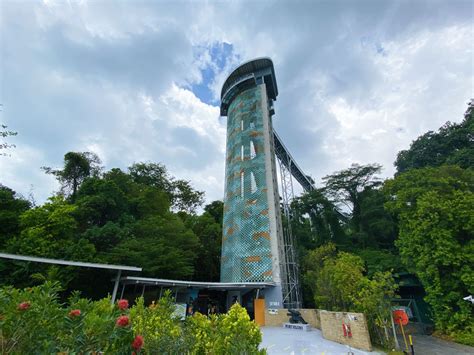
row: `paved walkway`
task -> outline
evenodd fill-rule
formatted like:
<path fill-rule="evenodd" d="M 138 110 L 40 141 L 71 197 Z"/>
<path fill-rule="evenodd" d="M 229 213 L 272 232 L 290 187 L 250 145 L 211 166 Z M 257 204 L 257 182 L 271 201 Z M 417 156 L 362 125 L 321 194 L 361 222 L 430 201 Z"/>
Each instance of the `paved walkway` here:
<path fill-rule="evenodd" d="M 413 335 L 413 339 L 415 354 L 432 355 L 461 355 L 474 354 L 474 348 L 472 347 L 455 343 L 431 336 L 423 335 Z M 403 338 L 399 337 L 399 342 L 400 346 L 404 347 L 404 343 Z"/>
<path fill-rule="evenodd" d="M 308 355 L 312 354 L 323 355 L 347 355 L 351 350 L 354 355 L 372 354 L 370 355 L 381 354 L 376 352 L 366 352 L 359 350 L 331 341 L 324 339 L 320 330 L 314 329 L 308 332 L 299 330 L 290 329 L 286 329 L 282 327 L 261 327 L 263 338 L 261 347 L 267 349 L 269 355 L 278 354 L 303 354 Z"/>

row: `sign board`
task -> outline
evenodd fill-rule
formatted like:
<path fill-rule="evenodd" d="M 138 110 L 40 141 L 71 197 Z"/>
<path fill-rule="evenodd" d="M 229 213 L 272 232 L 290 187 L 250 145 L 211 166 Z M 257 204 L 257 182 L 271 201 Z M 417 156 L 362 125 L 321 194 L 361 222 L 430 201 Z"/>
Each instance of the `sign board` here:
<path fill-rule="evenodd" d="M 175 305 L 175 309 L 172 315 L 173 319 L 174 318 L 182 320 L 185 320 L 186 316 L 186 304 L 184 303 L 176 303 Z"/>

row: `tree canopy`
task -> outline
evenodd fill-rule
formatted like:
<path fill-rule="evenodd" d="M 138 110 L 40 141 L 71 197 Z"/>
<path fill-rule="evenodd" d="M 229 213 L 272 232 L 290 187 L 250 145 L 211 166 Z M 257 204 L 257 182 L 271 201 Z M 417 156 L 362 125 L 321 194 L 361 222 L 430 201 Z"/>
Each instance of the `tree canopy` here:
<path fill-rule="evenodd" d="M 163 165 L 156 163 L 135 163 L 125 172 L 117 167 L 105 172 L 100 166 L 100 160 L 95 154 L 87 152 L 69 152 L 64 157 L 64 165 L 61 169 L 43 168 L 46 172 L 55 176 L 61 183 L 61 192 L 51 197 L 47 203 L 34 208 L 25 200 L 15 195 L 13 191 L 5 187 L 0 187 L 0 222 L 4 222 L 0 227 L 0 245 L 3 251 L 12 253 L 80 261 L 93 260 L 97 262 L 142 266 L 144 276 L 178 279 L 200 278 L 204 281 L 219 279 L 219 265 L 222 216 L 222 202 L 214 202 L 206 208 L 210 211 L 198 216 L 194 212 L 202 203 L 203 193 L 194 189 L 188 181 L 176 179 L 168 173 Z M 58 268 L 45 265 L 31 267 L 30 263 L 17 263 L 1 261 L 2 282 L 24 286 L 36 280 L 60 281 L 64 287 L 79 288 L 91 297 L 100 296 L 107 292 L 110 279 L 110 274 L 66 268 Z M 197 261 L 199 257 L 209 261 L 206 269 L 198 268 Z M 89 285 L 92 278 L 95 285 Z"/>
<path fill-rule="evenodd" d="M 381 165 L 375 164 L 363 165 L 353 164 L 350 168 L 346 169 L 324 177 L 323 180 L 324 186 L 323 190 L 330 200 L 336 203 L 343 204 L 349 211 L 352 216 L 351 223 L 356 233 L 361 231 L 361 204 L 362 194 L 365 190 L 374 188 L 381 185 L 381 180 L 375 176 L 381 172 Z"/>
<path fill-rule="evenodd" d="M 472 99 L 464 116 L 464 120 L 460 123 L 454 123 L 448 122 L 441 127 L 437 132 L 430 131 L 424 134 L 413 141 L 409 149 L 400 151 L 394 164 L 399 174 L 410 169 L 422 168 L 428 166 L 440 166 L 444 164 L 451 165 L 457 165 L 463 168 L 474 168 L 474 101 Z"/>
<path fill-rule="evenodd" d="M 20 196 L 17 195 L 16 192 L 9 188 L 0 184 L 0 247 L 4 245 L 9 239 L 15 237 L 20 232 L 20 215 L 30 208 L 30 202 Z"/>
<path fill-rule="evenodd" d="M 433 308 L 437 328 L 448 332 L 474 333 L 474 319 L 471 306 L 462 298 L 474 292 L 474 172 L 469 169 L 462 169 L 457 166 L 443 166 L 436 168 L 413 169 L 386 182 L 384 189 L 390 200 L 386 204 L 387 208 L 398 216 L 399 224 L 399 234 L 396 244 L 405 265 L 419 277 L 426 291 L 426 300 Z"/>
<path fill-rule="evenodd" d="M 67 152 L 64 157 L 64 165 L 62 169 L 53 169 L 50 167 L 41 167 L 48 174 L 54 175 L 61 184 L 61 191 L 65 196 L 69 196 L 74 203 L 77 191 L 81 183 L 87 178 L 91 176 L 98 175 L 101 169 L 100 165 L 101 163 L 100 159 L 95 153 L 87 152 Z"/>

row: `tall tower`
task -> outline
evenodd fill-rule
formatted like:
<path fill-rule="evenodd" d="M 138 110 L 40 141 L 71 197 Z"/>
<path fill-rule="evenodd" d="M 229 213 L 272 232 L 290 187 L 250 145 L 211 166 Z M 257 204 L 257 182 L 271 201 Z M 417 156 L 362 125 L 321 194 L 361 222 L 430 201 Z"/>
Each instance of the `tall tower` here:
<path fill-rule="evenodd" d="M 221 282 L 274 282 L 276 286 L 264 292 L 268 308 L 279 308 L 283 306 L 282 289 L 282 280 L 285 280 L 284 270 L 281 266 L 284 258 L 283 238 L 276 170 L 274 142 L 271 116 L 274 114 L 273 103 L 278 94 L 273 64 L 269 58 L 260 58 L 242 64 L 229 75 L 222 88 L 220 114 L 227 117 L 227 133 L 224 212 L 221 269 Z"/>

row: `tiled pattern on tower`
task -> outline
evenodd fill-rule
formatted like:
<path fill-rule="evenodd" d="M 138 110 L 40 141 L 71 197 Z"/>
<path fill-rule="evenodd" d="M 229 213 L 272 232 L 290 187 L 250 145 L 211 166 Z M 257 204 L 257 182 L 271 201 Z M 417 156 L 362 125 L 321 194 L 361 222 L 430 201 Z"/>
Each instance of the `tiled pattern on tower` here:
<path fill-rule="evenodd" d="M 261 109 L 267 107 L 266 103 L 262 106 L 262 86 L 258 85 L 241 93 L 229 105 L 227 127 L 227 147 L 224 210 L 224 224 L 221 269 L 221 282 L 261 282 L 272 281 L 272 260 L 270 240 L 270 228 L 268 214 L 267 188 L 265 174 L 265 167 L 263 113 Z"/>

